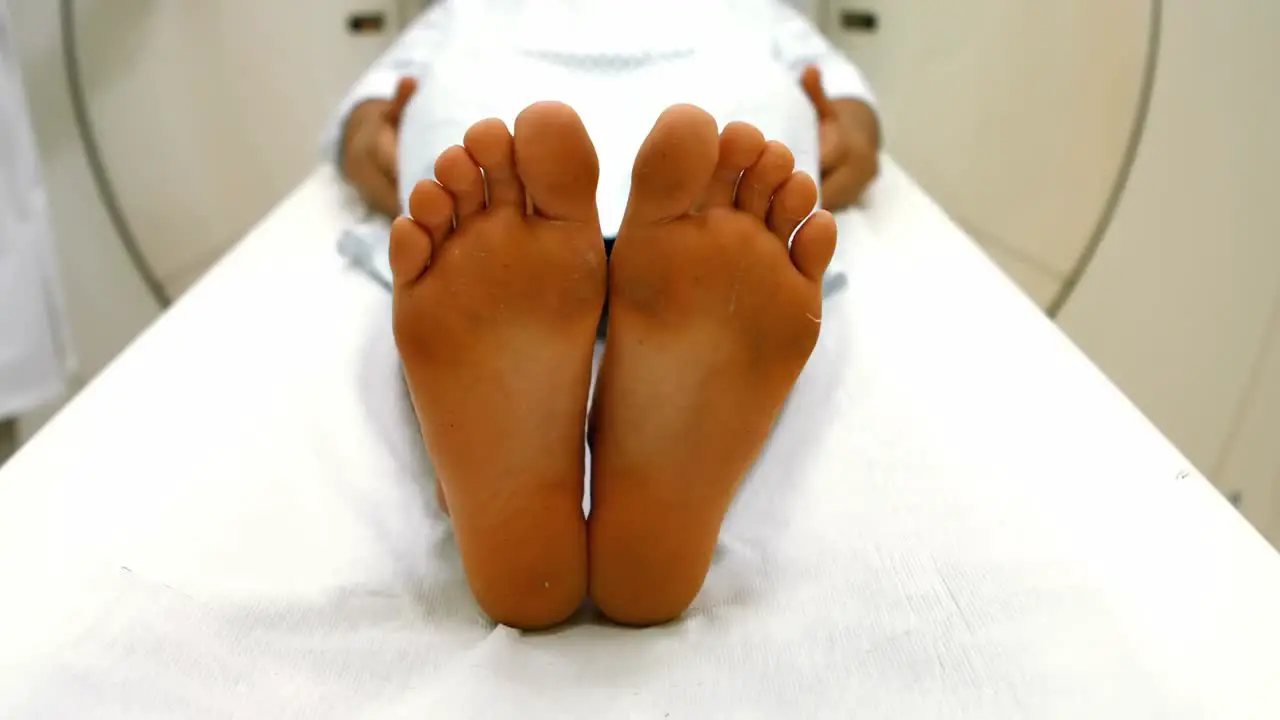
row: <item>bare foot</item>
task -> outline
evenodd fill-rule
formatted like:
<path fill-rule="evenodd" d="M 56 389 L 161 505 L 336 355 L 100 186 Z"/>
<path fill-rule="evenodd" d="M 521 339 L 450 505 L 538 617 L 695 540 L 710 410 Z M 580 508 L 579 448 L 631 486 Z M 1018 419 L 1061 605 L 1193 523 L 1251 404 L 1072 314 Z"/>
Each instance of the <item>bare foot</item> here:
<path fill-rule="evenodd" d="M 598 157 L 579 118 L 568 106 L 542 102 L 523 111 L 515 122 L 514 139 L 501 120 L 480 121 L 465 134 L 464 147 L 453 147 L 438 157 L 435 181 L 420 182 L 410 196 L 410 217 L 397 218 L 392 231 L 391 262 L 394 274 L 394 330 L 414 404 L 448 506 L 469 584 L 482 609 L 495 621 L 520 628 L 542 628 L 564 620 L 578 608 L 586 594 L 586 533 L 582 511 L 584 429 L 594 341 L 606 289 L 605 259 L 596 207 Z"/>
<path fill-rule="evenodd" d="M 785 145 L 766 141 L 753 126 L 733 122 L 718 136 L 715 120 L 698 108 L 677 105 L 662 114 L 636 158 L 629 206 L 609 265 L 610 319 L 592 419 L 593 488 L 589 524 L 590 594 L 599 609 L 614 621 L 635 626 L 674 620 L 692 602 L 707 574 L 721 524 L 738 485 L 760 451 L 783 404 L 817 341 L 822 303 L 821 279 L 835 249 L 836 227 L 831 214 L 820 210 L 805 222 L 788 247 L 788 239 L 814 208 L 818 190 L 809 175 L 794 172 L 794 159 Z"/>

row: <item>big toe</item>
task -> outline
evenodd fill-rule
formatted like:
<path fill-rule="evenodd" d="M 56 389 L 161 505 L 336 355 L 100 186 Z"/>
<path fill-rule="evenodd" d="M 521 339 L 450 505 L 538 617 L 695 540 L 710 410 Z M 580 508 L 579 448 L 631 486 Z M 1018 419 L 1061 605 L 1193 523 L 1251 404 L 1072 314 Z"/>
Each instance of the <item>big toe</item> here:
<path fill-rule="evenodd" d="M 516 119 L 514 130 L 515 157 L 516 167 L 535 212 L 550 219 L 579 222 L 597 222 L 596 194 L 599 172 L 597 154 L 584 125 L 577 113 L 567 105 L 555 102 L 539 102 L 523 110 Z"/>
<path fill-rule="evenodd" d="M 687 214 L 702 200 L 717 165 L 719 136 L 715 119 L 704 110 L 690 105 L 676 105 L 662 112 L 637 154 L 632 174 L 631 192 L 626 212 L 627 221 L 642 222 L 658 222 Z"/>

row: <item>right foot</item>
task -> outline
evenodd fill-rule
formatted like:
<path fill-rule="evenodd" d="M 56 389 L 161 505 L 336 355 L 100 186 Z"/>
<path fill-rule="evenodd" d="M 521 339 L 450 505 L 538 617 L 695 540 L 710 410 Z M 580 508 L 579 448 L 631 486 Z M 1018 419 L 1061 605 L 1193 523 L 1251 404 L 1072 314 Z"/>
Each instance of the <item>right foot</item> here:
<path fill-rule="evenodd" d="M 721 523 L 739 483 L 763 445 L 780 410 L 817 340 L 822 303 L 821 279 L 835 249 L 836 227 L 831 215 L 822 210 L 807 219 L 817 200 L 817 187 L 808 175 L 793 172 L 795 159 L 785 145 L 766 141 L 754 127 L 733 122 L 718 136 L 715 120 L 697 108 L 679 105 L 663 113 L 637 155 L 628 206 L 610 262 L 610 319 L 596 393 L 592 429 L 592 506 L 589 526 L 592 599 L 605 615 L 623 624 L 648 625 L 674 619 L 694 600 L 710 565 Z"/>
<path fill-rule="evenodd" d="M 436 181 L 419 182 L 409 200 L 410 217 L 397 218 L 391 232 L 391 263 L 394 276 L 394 329 L 416 413 L 448 507 L 468 581 L 481 608 L 496 622 L 527 629 L 551 626 L 572 615 L 585 597 L 587 560 L 583 498 L 585 418 L 595 336 L 606 289 L 605 259 L 596 207 L 598 159 L 581 120 L 569 107 L 541 102 L 519 114 L 513 136 L 499 119 L 482 121 L 467 131 L 463 145 L 444 151 L 436 163 Z"/>

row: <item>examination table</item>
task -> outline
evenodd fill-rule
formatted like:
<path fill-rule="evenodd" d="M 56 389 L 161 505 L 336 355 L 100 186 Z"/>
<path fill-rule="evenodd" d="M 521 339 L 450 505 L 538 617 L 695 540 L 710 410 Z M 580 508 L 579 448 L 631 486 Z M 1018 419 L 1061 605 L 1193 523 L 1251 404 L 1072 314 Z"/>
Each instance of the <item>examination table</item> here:
<path fill-rule="evenodd" d="M 319 170 L 45 428 L 0 474 L 0 718 L 885 718 L 1214 718 L 1280 718 L 1280 557 L 898 167 L 888 161 L 865 209 L 842 216 L 839 266 L 845 276 L 828 298 L 822 337 L 772 439 L 727 519 L 713 569 L 694 607 L 678 623 L 643 631 L 610 627 L 588 613 L 559 630 L 529 635 L 487 623 L 469 597 L 446 520 L 439 514 L 396 363 L 387 290 L 347 266 L 334 250 L 336 236 L 355 217 L 332 173 Z"/>

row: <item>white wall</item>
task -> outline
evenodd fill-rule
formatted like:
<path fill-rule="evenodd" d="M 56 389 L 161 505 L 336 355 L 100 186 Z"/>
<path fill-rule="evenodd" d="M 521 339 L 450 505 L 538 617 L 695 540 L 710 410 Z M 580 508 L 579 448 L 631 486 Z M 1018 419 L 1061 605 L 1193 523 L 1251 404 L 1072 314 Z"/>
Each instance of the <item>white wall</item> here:
<path fill-rule="evenodd" d="M 215 2 L 163 2 L 159 0 L 113 0 L 110 4 L 78 2 L 86 85 L 94 90 L 94 113 L 104 151 L 127 213 L 153 266 L 167 286 L 181 292 L 315 166 L 322 127 L 345 90 L 392 38 L 399 8 L 396 0 L 219 0 Z M 351 37 L 344 22 L 350 12 L 382 9 L 391 23 L 386 35 Z"/>
<path fill-rule="evenodd" d="M 1252 0 L 1217 0 L 1211 2 L 1166 2 L 1160 63 L 1146 136 L 1116 218 L 1092 266 L 1060 317 L 1061 325 L 1099 365 L 1207 475 L 1242 491 L 1245 515 L 1258 518 L 1273 516 L 1271 487 L 1280 472 L 1273 447 L 1280 441 L 1275 352 L 1260 362 L 1280 295 L 1280 212 L 1277 208 L 1276 168 L 1280 166 L 1280 47 L 1275 33 L 1280 24 L 1280 3 Z M 1247 418 L 1268 418 L 1266 423 L 1242 426 Z M 1256 459 L 1228 453 L 1265 453 Z M 1253 497 L 1267 507 L 1253 510 Z M 1231 440 L 1243 431 L 1250 439 Z"/>

